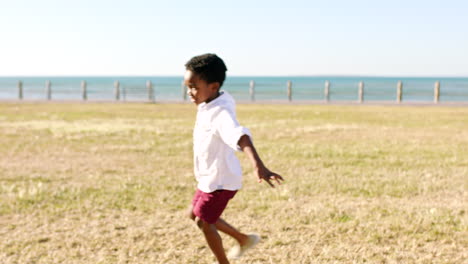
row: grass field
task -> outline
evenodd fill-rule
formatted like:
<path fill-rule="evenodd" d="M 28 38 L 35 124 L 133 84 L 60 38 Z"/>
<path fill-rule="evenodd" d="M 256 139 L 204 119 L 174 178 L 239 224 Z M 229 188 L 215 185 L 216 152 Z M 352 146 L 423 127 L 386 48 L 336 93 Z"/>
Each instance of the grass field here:
<path fill-rule="evenodd" d="M 225 219 L 243 231 L 253 231 L 262 234 L 262 242 L 241 260 L 231 263 L 264 263 L 281 264 L 316 263 L 468 263 L 468 108 L 405 106 L 261 105 L 238 105 L 238 117 L 241 123 L 251 129 L 256 147 L 266 164 L 285 178 L 286 182 L 280 188 L 272 189 L 255 181 L 249 161 L 239 152 L 244 171 L 244 187 L 231 202 L 224 214 Z M 182 263 L 212 263 L 214 259 L 201 233 L 185 215 L 196 186 L 192 171 L 192 132 L 196 111 L 192 104 L 157 104 L 3 103 L 0 109 L 0 263 Z M 226 249 L 235 243 L 230 238 L 223 236 Z"/>

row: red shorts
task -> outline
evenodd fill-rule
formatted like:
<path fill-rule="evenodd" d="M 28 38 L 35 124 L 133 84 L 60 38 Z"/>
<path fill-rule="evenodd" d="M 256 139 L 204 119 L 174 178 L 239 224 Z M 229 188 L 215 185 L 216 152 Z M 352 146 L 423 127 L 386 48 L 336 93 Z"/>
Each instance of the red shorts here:
<path fill-rule="evenodd" d="M 193 210 L 193 214 L 205 222 L 210 224 L 214 224 L 220 217 L 222 213 L 226 207 L 229 200 L 234 197 L 237 191 L 223 190 L 218 190 L 211 193 L 206 193 L 201 191 L 197 189 L 192 201 Z"/>

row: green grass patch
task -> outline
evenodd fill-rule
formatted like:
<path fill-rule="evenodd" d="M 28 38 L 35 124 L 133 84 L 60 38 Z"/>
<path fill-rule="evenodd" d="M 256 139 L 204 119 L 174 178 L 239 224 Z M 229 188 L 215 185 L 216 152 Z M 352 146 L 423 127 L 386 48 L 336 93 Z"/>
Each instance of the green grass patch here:
<path fill-rule="evenodd" d="M 282 187 L 272 189 L 255 181 L 249 161 L 242 153 L 238 153 L 244 172 L 244 187 L 230 203 L 224 214 L 225 219 L 243 231 L 254 231 L 262 234 L 262 242 L 254 252 L 245 256 L 245 263 L 460 263 L 465 259 L 467 220 L 466 208 L 468 185 L 468 108 L 447 107 L 300 105 L 263 105 L 247 104 L 237 106 L 239 122 L 250 128 L 258 151 L 267 165 L 287 179 Z M 214 260 L 200 233 L 184 215 L 196 187 L 192 165 L 192 132 L 197 108 L 188 104 L 100 104 L 8 103 L 0 105 L 0 214 L 0 259 L 6 263 L 168 263 L 210 263 Z M 225 239 L 226 248 L 233 245 L 233 240 Z"/>

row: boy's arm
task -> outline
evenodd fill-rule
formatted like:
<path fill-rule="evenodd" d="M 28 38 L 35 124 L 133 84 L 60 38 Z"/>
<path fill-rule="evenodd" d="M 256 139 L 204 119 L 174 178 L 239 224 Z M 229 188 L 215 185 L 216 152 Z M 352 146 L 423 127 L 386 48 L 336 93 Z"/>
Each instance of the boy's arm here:
<path fill-rule="evenodd" d="M 253 144 L 248 135 L 244 135 L 238 140 L 238 145 L 242 151 L 246 154 L 251 161 L 259 181 L 265 180 L 271 187 L 275 187 L 271 181 L 274 180 L 279 184 L 281 184 L 280 180 L 283 181 L 283 178 L 279 175 L 271 171 L 264 165 L 257 152 Z"/>

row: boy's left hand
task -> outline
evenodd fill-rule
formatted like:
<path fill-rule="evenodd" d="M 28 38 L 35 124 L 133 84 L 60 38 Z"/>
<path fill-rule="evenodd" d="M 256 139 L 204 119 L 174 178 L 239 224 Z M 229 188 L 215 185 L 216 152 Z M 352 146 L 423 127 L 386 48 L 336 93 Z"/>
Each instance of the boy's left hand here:
<path fill-rule="evenodd" d="M 278 174 L 271 171 L 267 168 L 263 166 L 256 170 L 256 173 L 258 178 L 258 182 L 260 183 L 264 180 L 273 188 L 275 188 L 275 184 L 274 186 L 273 181 L 276 181 L 278 185 L 281 185 L 281 181 L 284 181 L 284 179 Z"/>

